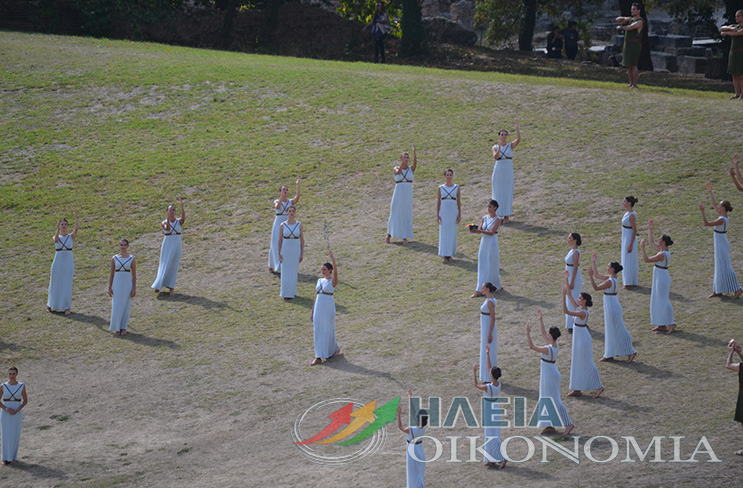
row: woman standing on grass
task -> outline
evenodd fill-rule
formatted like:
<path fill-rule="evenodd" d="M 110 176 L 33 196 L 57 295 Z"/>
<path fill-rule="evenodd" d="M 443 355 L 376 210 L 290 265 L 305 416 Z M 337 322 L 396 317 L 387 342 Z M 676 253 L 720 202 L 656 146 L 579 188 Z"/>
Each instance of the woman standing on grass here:
<path fill-rule="evenodd" d="M 279 199 L 274 200 L 273 205 L 275 212 L 275 218 L 272 229 L 271 242 L 269 250 L 269 272 L 275 273 L 281 271 L 281 263 L 279 259 L 279 251 L 280 225 L 288 219 L 287 212 L 287 207 L 297 205 L 300 195 L 300 190 L 299 177 L 296 178 L 296 195 L 291 199 L 288 198 L 288 187 L 284 185 L 280 187 Z"/>
<path fill-rule="evenodd" d="M 540 383 L 539 398 L 551 398 L 554 406 L 559 416 L 561 424 L 566 427 L 563 435 L 567 435 L 573 430 L 574 426 L 560 397 L 560 391 L 561 375 L 556 366 L 556 361 L 558 353 L 558 347 L 555 341 L 562 335 L 558 327 L 551 327 L 548 334 L 545 329 L 541 310 L 538 309 L 537 313 L 540 324 L 540 330 L 542 338 L 548 344 L 540 347 L 534 345 L 531 338 L 531 325 L 527 321 L 526 328 L 526 335 L 529 348 L 541 354 Z M 557 432 L 550 420 L 540 420 L 537 427 L 546 427 L 542 430 L 541 435 Z"/>
<path fill-rule="evenodd" d="M 720 35 L 724 37 L 726 36 L 731 37 L 731 43 L 728 58 L 728 66 L 727 73 L 731 74 L 733 79 L 735 93 L 732 99 L 743 99 L 743 10 L 738 10 L 735 14 L 735 18 L 736 24 L 720 27 Z"/>
<path fill-rule="evenodd" d="M 481 288 L 481 292 L 487 297 L 481 306 L 480 323 L 480 380 L 486 383 L 490 378 L 490 370 L 493 365 L 497 366 L 497 332 L 495 316 L 496 305 L 496 301 L 493 294 L 496 290 L 495 286 L 489 282 L 485 282 Z"/>
<path fill-rule="evenodd" d="M 578 247 L 583 243 L 579 233 L 573 232 L 568 235 L 567 240 L 570 247 L 570 250 L 564 259 L 565 263 L 565 270 L 569 272 L 568 283 L 568 289 L 573 299 L 572 301 L 566 301 L 566 306 L 569 311 L 576 311 L 571 302 L 577 302 L 582 289 L 582 278 L 580 268 L 580 250 Z M 573 333 L 574 316 L 567 314 L 565 316 L 566 320 L 565 327 L 568 329 L 569 333 Z"/>
<path fill-rule="evenodd" d="M 741 346 L 732 338 L 728 345 L 728 356 L 726 364 L 726 368 L 730 370 L 738 373 L 738 377 L 739 387 L 736 408 L 734 416 L 734 420 L 741 423 L 743 426 L 743 355 L 741 352 Z M 733 363 L 733 354 L 736 352 L 741 362 Z M 743 449 L 734 452 L 735 455 L 743 456 Z"/>
<path fill-rule="evenodd" d="M 593 398 L 598 398 L 604 390 L 592 353 L 592 341 L 587 324 L 589 314 L 588 307 L 592 306 L 592 298 L 590 294 L 582 292 L 576 302 L 568 292 L 567 283 L 568 274 L 566 271 L 566 283 L 563 287 L 563 313 L 572 315 L 575 319 L 572 340 L 572 352 L 569 387 L 572 391 L 566 396 L 571 397 L 582 396 L 582 390 L 596 390 Z M 567 310 L 567 301 L 571 302 L 576 311 Z"/>
<path fill-rule="evenodd" d="M 73 210 L 74 218 L 74 228 L 72 233 L 68 235 L 68 222 L 65 218 L 57 221 L 57 229 L 53 239 L 55 247 L 55 256 L 51 268 L 48 292 L 47 312 L 63 311 L 67 317 L 71 312 L 72 285 L 74 272 L 74 261 L 72 251 L 74 242 L 77 238 L 78 228 L 77 210 Z"/>
<path fill-rule="evenodd" d="M 424 488 L 424 477 L 426 456 L 422 445 L 422 441 L 419 437 L 424 436 L 428 420 L 428 412 L 422 409 L 417 412 L 416 417 L 418 420 L 417 426 L 402 427 L 401 409 L 403 404 L 399 402 L 397 412 L 397 424 L 399 429 L 406 434 L 406 470 L 407 488 Z M 409 388 L 408 393 L 408 405 L 412 397 L 412 392 Z M 411 455 L 411 450 L 415 455 Z"/>
<path fill-rule="evenodd" d="M 17 381 L 18 369 L 14 366 L 8 369 L 9 381 L 2 384 L 2 397 L 0 418 L 1 456 L 3 465 L 17 462 L 17 457 L 20 440 L 23 414 L 22 410 L 28 402 L 26 389 L 24 383 Z"/>
<path fill-rule="evenodd" d="M 185 222 L 186 216 L 182 198 L 178 197 L 181 209 L 181 214 L 180 218 L 175 218 L 175 213 L 176 209 L 174 205 L 169 205 L 167 209 L 167 215 L 165 220 L 161 222 L 161 226 L 164 232 L 164 238 L 162 243 L 157 278 L 151 287 L 158 293 L 165 287 L 169 288 L 169 295 L 173 296 L 182 253 L 182 242 L 181 238 L 182 226 Z"/>
<path fill-rule="evenodd" d="M 665 332 L 670 335 L 676 328 L 673 315 L 673 310 L 670 300 L 670 291 L 671 279 L 668 270 L 670 259 L 670 253 L 667 249 L 674 243 L 669 235 L 662 235 L 658 242 L 654 242 L 653 235 L 654 221 L 650 219 L 648 225 L 648 236 L 650 244 L 658 253 L 649 258 L 645 249 L 645 238 L 640 242 L 644 261 L 650 263 L 655 263 L 653 271 L 653 279 L 650 304 L 651 325 L 655 326 L 652 330 L 658 332 Z"/>
<path fill-rule="evenodd" d="M 333 253 L 329 252 L 330 262 L 324 263 L 321 268 L 322 278 L 318 279 L 316 286 L 316 295 L 313 305 L 311 318 L 313 323 L 315 352 L 315 359 L 311 362 L 311 366 L 317 365 L 325 359 L 334 357 L 341 351 L 337 343 L 335 333 L 336 308 L 333 295 L 338 282 L 338 272 Z"/>
<path fill-rule="evenodd" d="M 136 269 L 135 256 L 128 254 L 129 242 L 127 239 L 122 239 L 119 243 L 119 254 L 113 256 L 111 261 L 108 293 L 112 298 L 112 307 L 110 325 L 109 329 L 116 335 L 123 336 L 127 334 L 131 300 L 136 294 Z"/>
<path fill-rule="evenodd" d="M 511 143 L 507 143 L 508 131 L 504 129 L 500 130 L 498 134 L 498 143 L 492 147 L 492 151 L 495 162 L 492 174 L 492 199 L 497 201 L 501 204 L 498 208 L 498 216 L 503 218 L 503 223 L 508 222 L 512 213 L 513 194 L 514 192 L 513 151 L 521 141 L 519 126 L 518 122 L 514 120 L 516 133 L 516 137 Z"/>
<path fill-rule="evenodd" d="M 414 175 L 417 167 L 417 157 L 414 143 L 412 147 L 413 153 L 413 162 L 411 167 L 409 163 L 410 156 L 408 152 L 403 152 L 400 157 L 400 165 L 394 167 L 393 171 L 395 180 L 395 187 L 391 201 L 387 232 L 386 243 L 390 243 L 390 237 L 403 238 L 403 244 L 407 244 L 408 240 L 413 238 L 413 189 L 412 187 Z"/>
<path fill-rule="evenodd" d="M 641 17 L 642 9 L 639 3 L 633 3 L 631 6 L 631 17 L 617 17 L 616 22 L 623 25 L 616 26 L 616 30 L 625 32 L 622 61 L 622 66 L 627 67 L 627 72 L 629 84 L 629 88 L 636 88 L 638 83 L 639 75 L 638 67 L 639 59 L 642 47 L 641 42 L 641 33 L 644 27 L 644 21 Z"/>
<path fill-rule="evenodd" d="M 439 224 L 439 240 L 438 255 L 443 257 L 443 263 L 451 262 L 456 251 L 457 243 L 457 227 L 461 218 L 461 195 L 459 186 L 453 183 L 453 170 L 447 169 L 444 173 L 446 182 L 438 187 L 437 212 L 437 220 Z"/>
<path fill-rule="evenodd" d="M 502 288 L 500 277 L 499 246 L 498 241 L 498 231 L 501 224 L 501 218 L 496 216 L 496 211 L 499 207 L 498 201 L 490 200 L 487 206 L 488 215 L 483 216 L 480 227 L 470 225 L 469 229 L 471 233 L 482 234 L 478 255 L 478 284 L 475 292 L 470 298 L 485 296 L 481 289 L 485 283 L 490 282 L 498 290 Z"/>
<path fill-rule="evenodd" d="M 592 264 L 588 271 L 593 289 L 597 291 L 605 290 L 603 299 L 605 328 L 605 348 L 604 355 L 601 361 L 613 361 L 615 357 L 628 355 L 627 363 L 632 363 L 637 353 L 633 347 L 631 337 L 625 326 L 623 318 L 623 309 L 617 297 L 618 287 L 618 281 L 617 274 L 624 269 L 617 261 L 609 263 L 606 270 L 607 275 L 599 274 L 596 264 L 597 256 L 595 252 L 592 256 Z M 596 284 L 595 278 L 605 281 L 599 285 Z"/>
<path fill-rule="evenodd" d="M 279 260 L 282 264 L 280 296 L 287 300 L 295 299 L 297 295 L 298 268 L 303 259 L 304 241 L 303 228 L 302 223 L 296 220 L 296 208 L 291 204 L 286 210 L 288 219 L 280 225 L 280 234 L 278 248 Z"/>
<path fill-rule="evenodd" d="M 623 284 L 625 289 L 637 287 L 638 283 L 639 262 L 638 257 L 637 242 L 636 214 L 633 207 L 639 200 L 633 196 L 626 196 L 623 201 L 625 212 L 622 219 L 621 262 L 623 269 Z"/>
<path fill-rule="evenodd" d="M 714 268 L 713 291 L 709 298 L 719 296 L 725 293 L 734 293 L 734 298 L 739 298 L 743 291 L 740 286 L 735 272 L 732 267 L 730 255 L 730 245 L 727 237 L 728 223 L 729 223 L 728 214 L 734 209 L 728 200 L 721 200 L 718 205 L 713 196 L 710 183 L 708 181 L 706 188 L 711 202 L 719 217 L 713 221 L 708 221 L 705 212 L 705 208 L 702 202 L 699 202 L 699 206 L 705 226 L 710 226 L 714 227 Z"/>
<path fill-rule="evenodd" d="M 500 415 L 491 412 L 487 417 L 484 427 L 485 442 L 484 449 L 484 465 L 488 467 L 497 465 L 498 469 L 502 469 L 506 466 L 506 461 L 501 452 L 500 427 L 498 424 L 500 421 Z M 489 382 L 483 382 L 481 385 L 478 381 L 478 363 L 473 364 L 474 382 L 474 386 L 479 390 L 483 391 L 484 399 L 489 402 L 494 402 L 499 396 L 501 389 L 501 385 L 499 381 L 501 374 L 501 369 L 497 367 L 493 367 L 488 358 L 487 366 L 489 377 Z M 486 346 L 486 353 L 489 354 L 489 347 Z"/>

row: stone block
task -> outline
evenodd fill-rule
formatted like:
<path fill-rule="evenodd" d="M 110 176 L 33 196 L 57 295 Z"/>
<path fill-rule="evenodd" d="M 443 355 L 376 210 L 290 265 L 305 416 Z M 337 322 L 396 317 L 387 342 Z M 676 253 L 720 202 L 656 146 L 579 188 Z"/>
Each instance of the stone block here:
<path fill-rule="evenodd" d="M 451 20 L 458 23 L 467 30 L 474 30 L 474 23 L 475 5 L 472 1 L 466 0 L 462 0 L 451 4 L 450 9 Z"/>
<path fill-rule="evenodd" d="M 693 56 L 678 56 L 677 60 L 678 64 L 678 72 L 688 74 L 705 73 L 706 66 L 707 62 L 707 58 L 703 57 Z"/>
<path fill-rule="evenodd" d="M 672 72 L 677 72 L 678 70 L 677 56 L 669 53 L 655 51 L 651 51 L 651 58 L 653 66 L 655 70 L 666 70 Z"/>

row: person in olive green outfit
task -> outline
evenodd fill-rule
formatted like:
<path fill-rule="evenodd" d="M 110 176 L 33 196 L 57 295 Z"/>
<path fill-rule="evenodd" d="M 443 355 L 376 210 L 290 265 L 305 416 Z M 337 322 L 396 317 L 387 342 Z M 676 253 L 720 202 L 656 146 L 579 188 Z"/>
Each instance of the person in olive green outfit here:
<path fill-rule="evenodd" d="M 733 363 L 733 356 L 735 352 L 743 362 L 743 355 L 741 352 L 741 345 L 737 343 L 734 339 L 731 339 L 728 344 L 728 350 L 729 354 L 727 359 L 726 368 L 730 370 L 738 373 L 739 387 L 738 396 L 734 420 L 743 423 L 743 363 Z M 743 450 L 739 450 L 735 452 L 736 455 L 743 456 Z"/>
<path fill-rule="evenodd" d="M 639 76 L 638 65 L 641 49 L 641 34 L 645 23 L 641 17 L 642 7 L 637 3 L 633 3 L 631 7 L 631 17 L 617 17 L 616 22 L 622 25 L 617 26 L 617 31 L 625 31 L 625 36 L 623 50 L 622 65 L 627 68 L 629 88 L 636 88 Z"/>
<path fill-rule="evenodd" d="M 728 66 L 727 73 L 732 75 L 735 93 L 732 99 L 743 99 L 743 10 L 738 10 L 735 14 L 735 18 L 736 24 L 720 27 L 720 35 L 731 37 L 731 43 L 728 61 Z"/>

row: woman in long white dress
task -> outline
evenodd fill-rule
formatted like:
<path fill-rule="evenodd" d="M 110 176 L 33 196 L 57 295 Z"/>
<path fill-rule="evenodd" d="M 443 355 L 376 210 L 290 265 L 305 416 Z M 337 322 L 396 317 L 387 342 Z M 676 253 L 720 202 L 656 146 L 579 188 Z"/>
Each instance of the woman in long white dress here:
<path fill-rule="evenodd" d="M 73 245 L 78 233 L 78 220 L 76 210 L 73 210 L 74 216 L 74 228 L 72 234 L 67 233 L 69 225 L 67 219 L 62 219 L 57 222 L 57 229 L 53 239 L 55 247 L 55 256 L 51 267 L 48 293 L 47 312 L 62 312 L 66 315 L 70 315 L 71 309 L 72 286 L 74 271 Z"/>
<path fill-rule="evenodd" d="M 112 297 L 112 309 L 109 329 L 116 335 L 123 336 L 127 334 L 131 300 L 136 294 L 136 267 L 135 256 L 128 254 L 129 244 L 127 239 L 122 239 L 119 243 L 119 254 L 113 256 L 111 260 L 108 294 Z"/>
<path fill-rule="evenodd" d="M 592 264 L 589 268 L 589 277 L 594 290 L 599 291 L 604 290 L 603 302 L 604 306 L 605 336 L 605 348 L 603 358 L 599 361 L 613 361 L 615 357 L 627 356 L 627 362 L 632 363 L 637 353 L 633 347 L 631 336 L 624 323 L 622 306 L 617 297 L 618 287 L 618 281 L 617 274 L 624 269 L 617 261 L 609 263 L 606 270 L 606 275 L 599 274 L 596 264 L 597 256 L 595 252 L 592 256 Z M 596 284 L 596 279 L 605 280 L 600 284 Z"/>
<path fill-rule="evenodd" d="M 670 294 L 671 278 L 668 270 L 670 262 L 670 253 L 668 249 L 673 243 L 670 236 L 663 234 L 656 244 L 653 237 L 654 220 L 650 219 L 648 225 L 648 239 L 651 245 L 657 252 L 654 256 L 648 257 L 645 249 L 646 239 L 641 240 L 641 249 L 644 261 L 650 263 L 654 263 L 653 276 L 650 305 L 651 326 L 653 325 L 653 331 L 671 334 L 677 326 L 674 320 L 672 306 L 670 302 Z"/>
<path fill-rule="evenodd" d="M 419 420 L 417 426 L 402 427 L 402 403 L 399 402 L 397 412 L 397 424 L 399 429 L 406 434 L 406 472 L 407 488 L 425 488 L 424 477 L 426 458 L 422 443 L 419 437 L 424 436 L 428 420 L 428 415 L 427 411 L 422 409 L 417 412 L 416 417 Z M 409 388 L 408 393 L 408 405 L 412 396 L 412 392 Z"/>
<path fill-rule="evenodd" d="M 526 328 L 526 335 L 529 348 L 541 354 L 540 381 L 539 398 L 551 398 L 562 425 L 566 427 L 563 435 L 568 435 L 573 430 L 574 426 L 560 397 L 560 391 L 561 375 L 556 366 L 558 351 L 556 340 L 560 337 L 561 333 L 558 327 L 551 327 L 548 334 L 545 329 L 541 310 L 538 309 L 537 313 L 540 324 L 540 330 L 542 338 L 547 344 L 543 346 L 535 346 L 531 338 L 531 324 L 527 321 Z M 540 420 L 537 427 L 546 427 L 541 431 L 541 435 L 553 433 L 557 431 L 549 420 Z"/>
<path fill-rule="evenodd" d="M 391 237 L 399 238 L 403 239 L 403 244 L 407 244 L 408 240 L 413 238 L 413 184 L 414 174 L 417 168 L 417 158 L 415 145 L 413 145 L 413 164 L 409 165 L 410 156 L 408 152 L 403 152 L 400 157 L 400 165 L 394 167 L 393 171 L 395 180 L 395 187 L 391 201 L 387 232 L 386 243 L 389 243 Z"/>
<path fill-rule="evenodd" d="M 565 270 L 570 272 L 568 280 L 568 288 L 574 301 L 577 301 L 582 289 L 582 277 L 580 269 L 580 249 L 578 248 L 582 243 L 581 235 L 576 232 L 568 234 L 567 239 L 570 249 L 565 258 Z M 565 313 L 566 322 L 564 326 L 568 329 L 569 333 L 573 333 L 574 316 Z M 569 311 L 575 311 L 571 302 L 566 300 L 566 306 Z"/>
<path fill-rule="evenodd" d="M 731 263 L 730 252 L 730 245 L 727 237 L 727 233 L 729 221 L 728 214 L 734 209 L 728 200 L 722 200 L 718 205 L 713 196 L 710 183 L 706 184 L 707 191 L 713 206 L 718 214 L 718 218 L 711 222 L 707 220 L 704 205 L 700 201 L 699 206 L 705 226 L 709 226 L 714 227 L 714 259 L 715 265 L 714 269 L 713 292 L 708 298 L 719 296 L 725 293 L 734 293 L 734 298 L 739 298 L 743 292 Z"/>
<path fill-rule="evenodd" d="M 484 283 L 489 282 L 493 284 L 497 290 L 502 288 L 500 276 L 499 246 L 497 234 L 501 224 L 501 219 L 495 214 L 500 205 L 494 200 L 490 200 L 487 207 L 488 214 L 483 217 L 479 227 L 474 226 L 470 226 L 469 231 L 473 233 L 482 235 L 478 253 L 478 281 L 475 293 L 470 297 L 472 298 L 484 296 L 481 290 Z"/>
<path fill-rule="evenodd" d="M 296 220 L 296 208 L 292 205 L 287 208 L 288 219 L 280 225 L 280 236 L 278 245 L 279 259 L 282 265 L 280 296 L 287 300 L 295 299 L 297 295 L 298 268 L 303 259 L 304 241 L 303 228 L 302 223 Z"/>
<path fill-rule="evenodd" d="M 164 233 L 161 249 L 158 272 L 155 282 L 151 286 L 157 294 L 165 287 L 169 288 L 170 297 L 174 295 L 174 289 L 178 273 L 182 252 L 182 227 L 185 222 L 186 217 L 182 197 L 177 199 L 180 204 L 181 210 L 181 217 L 177 219 L 175 215 L 176 209 L 174 205 L 168 205 L 166 219 L 160 223 Z"/>
<path fill-rule="evenodd" d="M 17 462 L 18 451 L 20 440 L 23 414 L 22 410 L 26 405 L 28 401 L 26 388 L 24 383 L 17 381 L 18 369 L 14 366 L 8 369 L 9 381 L 2 384 L 2 398 L 0 416 L 1 457 L 3 465 Z"/>
<path fill-rule="evenodd" d="M 623 268 L 622 280 L 624 288 L 635 288 L 638 284 L 638 280 L 639 264 L 637 246 L 637 238 L 636 215 L 633 207 L 639 200 L 633 196 L 626 196 L 623 201 L 623 206 L 625 210 L 621 223 L 622 227 L 621 252 L 621 264 Z"/>
<path fill-rule="evenodd" d="M 279 254 L 278 247 L 280 236 L 280 225 L 288 219 L 286 211 L 289 206 L 296 206 L 300 198 L 300 177 L 296 178 L 296 195 L 291 199 L 288 198 L 288 187 L 284 185 L 280 187 L 280 191 L 279 198 L 273 201 L 273 206 L 275 213 L 275 218 L 273 224 L 271 238 L 271 244 L 269 250 L 269 272 L 276 273 L 281 271 L 281 263 L 279 259 Z"/>
<path fill-rule="evenodd" d="M 480 380 L 484 382 L 489 381 L 490 377 L 490 369 L 493 365 L 497 366 L 497 330 L 495 317 L 496 301 L 493 294 L 496 290 L 495 286 L 489 282 L 485 282 L 481 288 L 481 292 L 486 298 L 480 308 Z"/>
<path fill-rule="evenodd" d="M 519 125 L 515 120 L 516 137 L 511 143 L 507 143 L 508 131 L 504 129 L 500 130 L 498 134 L 498 143 L 492 147 L 492 151 L 495 162 L 492 174 L 492 199 L 497 201 L 501 204 L 498 209 L 498 216 L 503 218 L 503 222 L 508 222 L 512 213 L 512 207 L 514 188 L 514 175 L 512 158 L 513 151 L 521 141 Z"/>
<path fill-rule="evenodd" d="M 334 301 L 334 292 L 338 283 L 338 271 L 332 251 L 329 255 L 331 262 L 324 263 L 321 268 L 322 278 L 318 279 L 316 286 L 316 295 L 313 305 L 311 317 L 313 323 L 315 354 L 315 359 L 311 362 L 311 366 L 319 364 L 325 359 L 334 357 L 341 351 L 337 343 L 335 333 L 336 308 Z"/>
<path fill-rule="evenodd" d="M 588 307 L 592 306 L 592 295 L 582 291 L 577 301 L 573 300 L 572 295 L 568 293 L 567 284 L 567 271 L 566 274 L 566 283 L 563 287 L 563 313 L 572 315 L 575 319 L 572 340 L 572 352 L 569 387 L 572 391 L 566 396 L 571 397 L 582 396 L 582 390 L 596 390 L 593 398 L 598 398 L 604 390 L 592 353 L 592 339 L 587 326 L 589 314 Z M 566 304 L 567 300 L 573 305 L 575 311 L 568 310 Z"/>
<path fill-rule="evenodd" d="M 453 170 L 447 169 L 444 173 L 446 182 L 438 187 L 437 212 L 437 220 L 439 224 L 439 240 L 438 255 L 442 257 L 444 263 L 452 261 L 457 248 L 457 226 L 461 219 L 461 194 L 459 186 L 453 183 Z"/>
<path fill-rule="evenodd" d="M 488 416 L 483 418 L 484 424 L 485 445 L 484 466 L 495 466 L 499 469 L 503 469 L 506 464 L 506 460 L 503 456 L 501 450 L 500 427 L 499 423 L 500 419 L 500 415 L 490 412 Z M 474 379 L 474 386 L 483 392 L 484 397 L 486 401 L 491 402 L 498 398 L 501 390 L 501 369 L 492 365 L 488 359 L 487 366 L 490 379 L 482 384 L 478 382 L 478 365 L 476 362 L 473 367 Z M 486 346 L 486 354 L 489 354 L 489 347 Z M 497 405 L 493 405 L 493 410 L 497 409 Z"/>

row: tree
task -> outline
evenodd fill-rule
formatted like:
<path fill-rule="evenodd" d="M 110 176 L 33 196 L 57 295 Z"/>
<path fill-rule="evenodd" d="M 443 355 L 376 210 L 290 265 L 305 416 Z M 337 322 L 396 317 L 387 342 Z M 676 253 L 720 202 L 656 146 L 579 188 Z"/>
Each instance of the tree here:
<path fill-rule="evenodd" d="M 424 30 L 422 24 L 422 14 L 420 0 L 402 0 L 402 11 L 401 28 L 402 32 L 401 45 L 401 54 L 405 56 L 416 56 L 424 53 Z"/>

